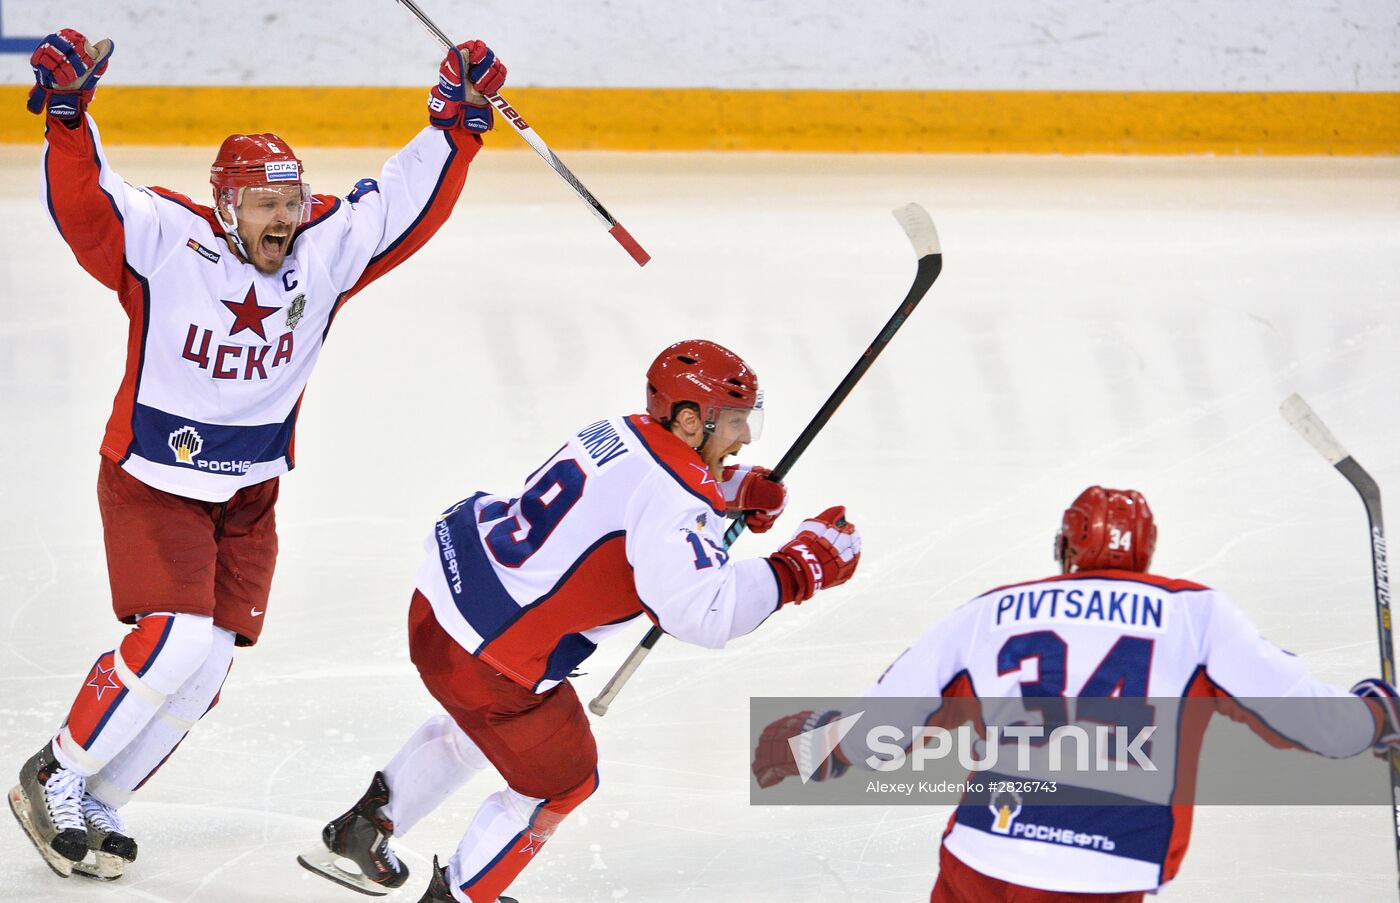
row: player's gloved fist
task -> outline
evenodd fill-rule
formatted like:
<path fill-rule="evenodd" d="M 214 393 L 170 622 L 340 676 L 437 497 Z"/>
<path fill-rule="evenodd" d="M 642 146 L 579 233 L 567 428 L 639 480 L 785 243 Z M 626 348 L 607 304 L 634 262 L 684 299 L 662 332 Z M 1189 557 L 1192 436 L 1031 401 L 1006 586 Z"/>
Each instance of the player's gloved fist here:
<path fill-rule="evenodd" d="M 855 525 L 846 521 L 844 506 L 835 506 L 802 523 L 792 538 L 769 558 L 780 585 L 780 600 L 783 605 L 789 602 L 801 603 L 812 597 L 819 590 L 832 588 L 848 581 L 854 573 L 860 560 L 861 540 Z"/>
<path fill-rule="evenodd" d="M 1378 709 L 1379 716 L 1382 721 L 1373 750 L 1374 754 L 1383 758 L 1389 755 L 1392 750 L 1400 749 L 1400 700 L 1394 687 L 1380 679 L 1368 678 L 1359 682 L 1350 689 L 1351 693 L 1371 703 L 1374 709 Z"/>
<path fill-rule="evenodd" d="M 808 780 L 819 781 L 841 776 L 849 767 L 830 737 L 823 737 L 822 732 L 810 733 L 840 718 L 842 713 L 835 711 L 818 713 L 808 710 L 778 719 L 764 728 L 755 751 L 752 770 L 760 788 L 773 787 L 788 777 L 809 774 Z M 829 748 L 829 753 L 818 762 L 818 757 Z M 794 745 L 793 738 L 798 738 Z"/>
<path fill-rule="evenodd" d="M 49 114 L 63 120 L 76 120 L 93 97 L 98 81 L 106 71 L 112 50 L 111 42 L 102 42 L 101 47 L 90 44 L 82 34 L 72 29 L 64 29 L 46 37 L 30 56 L 36 84 L 29 93 L 27 107 L 33 113 L 39 114 L 47 107 Z"/>
<path fill-rule="evenodd" d="M 497 93 L 505 82 L 507 70 L 504 64 L 484 42 L 472 39 L 459 47 L 466 52 L 468 67 L 468 79 L 472 86 L 481 94 L 488 97 Z"/>
<path fill-rule="evenodd" d="M 747 527 L 754 533 L 767 532 L 786 507 L 787 492 L 783 484 L 772 479 L 770 469 L 751 465 L 731 465 L 723 468 L 720 487 L 726 502 L 727 512 L 732 515 L 744 514 Z"/>
<path fill-rule="evenodd" d="M 428 101 L 430 123 L 437 128 L 448 129 L 463 127 L 475 133 L 483 133 L 493 128 L 493 111 L 485 96 L 497 93 L 505 81 L 506 68 L 485 43 L 472 39 L 448 51 L 439 69 L 439 83 L 431 89 Z"/>

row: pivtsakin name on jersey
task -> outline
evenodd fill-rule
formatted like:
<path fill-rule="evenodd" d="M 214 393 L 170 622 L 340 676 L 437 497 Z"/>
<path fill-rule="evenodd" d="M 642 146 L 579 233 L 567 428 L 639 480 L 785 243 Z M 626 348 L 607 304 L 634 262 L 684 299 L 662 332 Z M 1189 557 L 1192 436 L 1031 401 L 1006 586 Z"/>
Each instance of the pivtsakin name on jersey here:
<path fill-rule="evenodd" d="M 1092 621 L 1121 624 L 1158 630 L 1163 629 L 1164 599 L 1141 592 L 1053 587 L 1027 588 L 1005 593 L 997 599 L 996 624 L 1054 621 Z"/>
<path fill-rule="evenodd" d="M 182 355 L 184 359 L 192 362 L 216 379 L 267 380 L 268 371 L 292 360 L 294 348 L 294 334 L 289 331 L 279 336 L 274 344 L 248 345 L 218 344 L 212 348 L 212 330 L 190 324 Z"/>

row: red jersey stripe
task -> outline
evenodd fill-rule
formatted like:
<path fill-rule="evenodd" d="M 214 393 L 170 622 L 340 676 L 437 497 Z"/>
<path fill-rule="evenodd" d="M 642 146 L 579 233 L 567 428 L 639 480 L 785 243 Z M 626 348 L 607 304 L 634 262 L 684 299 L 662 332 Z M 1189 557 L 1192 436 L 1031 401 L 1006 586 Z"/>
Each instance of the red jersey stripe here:
<path fill-rule="evenodd" d="M 46 130 L 48 144 L 43 163 L 46 200 L 55 223 L 81 266 L 104 286 L 119 291 L 124 288 L 122 276 L 125 257 L 125 237 L 122 218 L 114 200 L 100 185 L 100 162 L 89 122 L 84 118 L 77 129 L 69 129 L 50 118 Z M 119 297 L 125 307 L 129 300 L 124 291 Z"/>
<path fill-rule="evenodd" d="M 544 678 L 549 666 L 549 656 L 564 637 L 595 627 L 627 619 L 642 613 L 642 603 L 636 593 L 626 555 L 625 536 L 618 534 L 593 548 L 553 592 L 522 611 L 522 615 L 478 652 L 479 657 L 519 683 L 532 689 Z"/>

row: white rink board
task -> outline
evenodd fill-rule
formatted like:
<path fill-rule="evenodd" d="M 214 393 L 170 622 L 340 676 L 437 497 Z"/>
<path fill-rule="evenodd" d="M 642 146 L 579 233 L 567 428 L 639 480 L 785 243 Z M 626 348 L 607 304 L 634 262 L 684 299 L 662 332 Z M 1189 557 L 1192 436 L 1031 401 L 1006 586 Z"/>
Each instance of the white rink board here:
<path fill-rule="evenodd" d="M 1351 489 L 1276 413 L 1280 400 L 1298 390 L 1397 502 L 1400 439 L 1400 164 L 1397 160 L 574 155 L 568 161 L 656 257 L 639 271 L 531 153 L 488 151 L 478 159 L 459 210 L 424 252 L 353 300 L 338 320 L 306 399 L 297 448 L 301 467 L 285 479 L 279 513 L 282 550 L 263 643 L 239 653 L 221 704 L 126 811 L 143 851 L 121 884 L 60 883 L 8 821 L 0 828 L 1 900 L 318 903 L 361 899 L 301 870 L 293 860 L 434 708 L 406 657 L 404 621 L 419 544 L 438 511 L 477 488 L 510 490 L 576 426 L 642 405 L 642 370 L 667 341 L 703 334 L 730 345 L 756 364 L 770 404 L 765 436 L 748 459 L 775 461 L 905 293 L 914 259 L 889 210 L 913 199 L 935 215 L 947 257 L 944 274 L 917 313 L 791 475 L 792 511 L 775 535 L 830 503 L 844 502 L 865 536 L 865 560 L 854 582 L 775 618 L 722 653 L 663 642 L 605 719 L 596 721 L 603 782 L 512 890 L 525 903 L 731 903 L 737 901 L 891 903 L 927 899 L 947 809 L 767 809 L 748 806 L 747 698 L 752 695 L 859 693 L 928 624 L 986 587 L 1049 573 L 1051 538 L 1063 506 L 1090 481 L 1144 490 L 1162 528 L 1157 570 L 1227 590 L 1269 636 L 1339 685 L 1377 671 L 1364 514 Z M 110 615 L 96 502 L 97 446 L 121 372 L 126 322 L 113 297 L 80 270 L 44 218 L 36 193 L 36 149 L 0 147 L 0 417 L 8 425 L 0 445 L 0 766 L 12 773 L 58 724 L 93 659 L 123 635 Z M 1200 809 L 1191 854 L 1162 901 L 1393 901 L 1396 878 L 1384 809 Z M 497 777 L 482 775 L 400 843 L 415 876 L 395 900 L 417 900 L 432 853 L 447 854 Z M 204 196 L 207 151 L 111 149 L 124 175 Z M 311 151 L 306 159 L 320 191 L 342 191 L 377 168 L 382 152 Z M 632 645 L 624 636 L 591 659 L 577 689 L 590 698 Z M 737 553 L 767 553 L 777 537 L 744 537 Z"/>
<path fill-rule="evenodd" d="M 1336 4 L 1308 0 L 1016 0 L 881 0 L 875 3 L 823 0 L 652 2 L 645 0 L 424 0 L 419 4 L 455 40 L 483 37 L 508 61 L 513 86 L 827 89 L 1166 91 L 1400 91 L 1400 22 L 1393 0 L 1350 0 Z M 39 36 L 66 25 L 118 42 L 110 84 L 191 85 L 428 85 L 441 52 L 408 14 L 391 0 L 353 0 L 311 4 L 244 0 L 235 6 L 155 0 L 69 0 L 63 3 L 12 0 L 4 5 L 3 34 Z M 0 83 L 30 84 L 25 58 L 0 56 Z"/>

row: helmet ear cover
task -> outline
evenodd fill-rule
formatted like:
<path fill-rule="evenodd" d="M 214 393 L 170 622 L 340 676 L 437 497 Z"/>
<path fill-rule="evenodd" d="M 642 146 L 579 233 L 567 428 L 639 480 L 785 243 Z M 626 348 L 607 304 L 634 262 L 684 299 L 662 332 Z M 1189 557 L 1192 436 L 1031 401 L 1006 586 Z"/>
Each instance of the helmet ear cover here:
<path fill-rule="evenodd" d="M 1116 569 L 1145 572 L 1149 569 L 1155 548 L 1157 533 L 1153 515 L 1143 495 L 1135 490 L 1116 490 L 1092 485 L 1083 491 L 1064 513 L 1060 530 L 1056 536 L 1055 555 L 1065 573 L 1103 569 Z"/>

